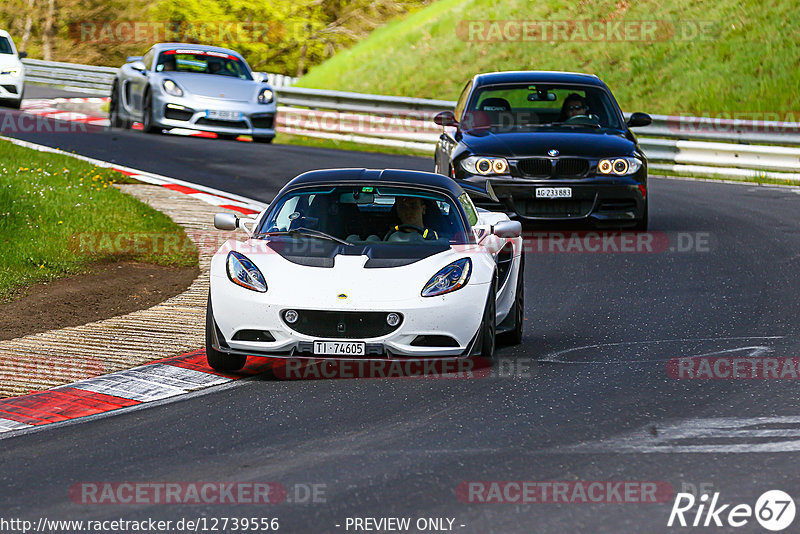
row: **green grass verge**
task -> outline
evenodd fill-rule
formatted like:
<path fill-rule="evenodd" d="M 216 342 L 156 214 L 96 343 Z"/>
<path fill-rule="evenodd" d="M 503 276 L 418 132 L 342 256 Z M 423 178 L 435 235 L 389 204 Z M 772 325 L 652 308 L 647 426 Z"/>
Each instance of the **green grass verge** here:
<path fill-rule="evenodd" d="M 800 111 L 800 23 L 800 12 L 795 1 L 777 0 L 766 6 L 753 0 L 647 0 L 639 2 L 604 0 L 533 2 L 529 0 L 441 0 L 421 10 L 378 29 L 366 39 L 315 68 L 300 80 L 299 86 L 382 94 L 455 100 L 468 79 L 475 73 L 503 70 L 562 70 L 595 73 L 610 86 L 623 110 L 665 114 L 715 115 L 738 111 L 758 113 L 771 112 L 781 115 L 777 120 L 788 120 L 784 115 Z M 561 21 L 656 21 L 663 25 L 683 21 L 681 28 L 691 29 L 693 23 L 710 22 L 702 38 L 658 40 L 650 43 L 612 40 L 583 42 L 566 40 L 556 41 L 471 42 L 460 37 L 459 23 L 484 20 Z"/>
<path fill-rule="evenodd" d="M 408 148 L 394 147 L 388 147 L 357 143 L 356 142 L 327 139 L 279 133 L 275 138 L 274 143 L 279 144 L 307 146 L 313 147 L 355 151 L 427 157 L 431 158 L 431 166 L 433 166 L 432 160 L 434 148 L 425 151 Z"/>
<path fill-rule="evenodd" d="M 120 173 L 60 154 L 42 153 L 0 140 L 0 270 L 0 300 L 11 298 L 20 288 L 51 279 L 89 271 L 93 264 L 120 261 L 132 261 L 170 266 L 197 266 L 197 251 L 180 226 L 167 216 L 112 186 L 116 182 L 132 182 Z M 147 234 L 178 240 L 180 247 L 129 247 L 102 246 L 97 234 Z M 84 244 L 93 243 L 88 251 L 80 247 L 82 235 Z"/>

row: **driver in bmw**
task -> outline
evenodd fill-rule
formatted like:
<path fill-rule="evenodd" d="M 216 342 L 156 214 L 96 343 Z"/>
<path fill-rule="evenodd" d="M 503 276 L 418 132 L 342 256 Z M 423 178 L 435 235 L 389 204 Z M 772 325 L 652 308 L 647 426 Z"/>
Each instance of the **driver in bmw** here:
<path fill-rule="evenodd" d="M 438 240 L 437 231 L 426 228 L 423 219 L 426 210 L 426 206 L 423 200 L 417 197 L 397 197 L 395 203 L 396 212 L 400 221 L 399 225 L 393 227 L 389 232 L 399 232 L 397 231 L 414 232 L 418 230 L 407 228 L 400 228 L 404 225 L 410 225 L 419 228 L 421 236 L 425 239 Z"/>
<path fill-rule="evenodd" d="M 587 106 L 583 97 L 576 93 L 570 93 L 565 100 L 562 106 L 561 115 L 561 120 L 562 122 L 576 116 L 584 116 L 589 115 Z"/>

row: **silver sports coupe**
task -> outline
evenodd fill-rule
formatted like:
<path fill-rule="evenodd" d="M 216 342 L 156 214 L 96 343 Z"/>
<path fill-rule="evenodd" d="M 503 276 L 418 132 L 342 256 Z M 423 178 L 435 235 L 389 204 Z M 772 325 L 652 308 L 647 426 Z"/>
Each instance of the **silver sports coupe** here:
<path fill-rule="evenodd" d="M 270 143 L 275 135 L 276 98 L 272 87 L 261 79 L 261 74 L 253 73 L 241 54 L 228 49 L 195 44 L 162 43 L 154 45 L 143 57 L 129 57 L 127 63 L 120 68 L 113 84 L 109 112 L 111 127 L 127 128 L 139 121 L 146 133 L 159 133 L 166 129 L 180 128 L 213 132 L 220 138 L 233 139 L 240 135 L 251 135 L 254 141 Z"/>

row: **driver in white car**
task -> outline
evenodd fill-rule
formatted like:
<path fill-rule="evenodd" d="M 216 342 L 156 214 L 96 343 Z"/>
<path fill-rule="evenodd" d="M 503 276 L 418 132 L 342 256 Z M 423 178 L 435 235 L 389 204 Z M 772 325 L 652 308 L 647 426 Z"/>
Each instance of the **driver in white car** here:
<path fill-rule="evenodd" d="M 438 239 L 438 235 L 435 230 L 426 228 L 423 218 L 426 211 L 426 206 L 423 200 L 417 197 L 397 197 L 395 203 L 395 210 L 401 223 L 392 229 L 393 232 L 403 231 L 408 232 L 419 232 L 423 239 Z M 404 225 L 415 227 L 413 228 L 403 228 Z"/>

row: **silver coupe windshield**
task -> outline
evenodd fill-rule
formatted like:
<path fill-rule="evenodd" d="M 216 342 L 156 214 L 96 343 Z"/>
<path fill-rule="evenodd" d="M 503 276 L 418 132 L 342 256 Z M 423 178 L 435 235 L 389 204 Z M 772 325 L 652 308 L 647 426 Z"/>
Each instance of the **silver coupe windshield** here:
<path fill-rule="evenodd" d="M 467 228 L 455 201 L 448 196 L 437 192 L 408 188 L 377 185 L 351 185 L 300 190 L 291 192 L 278 199 L 276 206 L 257 231 L 257 237 L 284 236 L 295 239 L 320 239 L 355 245 L 377 244 L 398 245 L 406 244 L 423 245 L 462 244 L 467 242 Z"/>
<path fill-rule="evenodd" d="M 232 77 L 247 80 L 252 80 L 251 74 L 245 63 L 235 56 L 226 53 L 213 51 L 185 50 L 177 49 L 160 52 L 155 69 L 158 72 L 174 71 L 216 75 Z"/>

